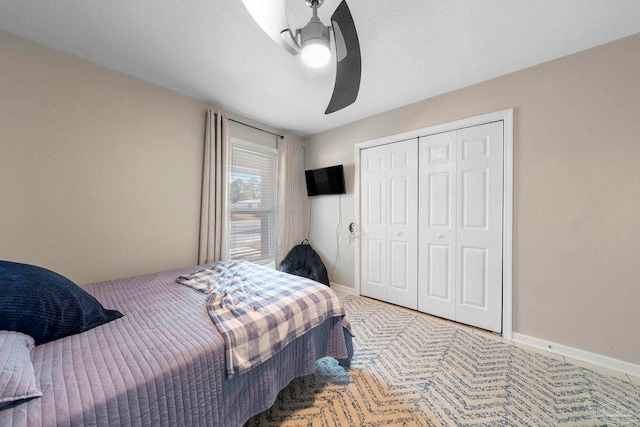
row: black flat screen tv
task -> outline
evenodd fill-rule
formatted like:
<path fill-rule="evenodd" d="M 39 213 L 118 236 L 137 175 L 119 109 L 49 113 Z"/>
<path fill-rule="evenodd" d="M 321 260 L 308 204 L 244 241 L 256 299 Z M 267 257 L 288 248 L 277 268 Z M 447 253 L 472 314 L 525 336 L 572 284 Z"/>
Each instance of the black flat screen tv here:
<path fill-rule="evenodd" d="M 319 169 L 305 171 L 306 183 L 308 196 L 310 197 L 322 195 L 331 195 L 346 194 L 344 177 L 343 164 Z"/>

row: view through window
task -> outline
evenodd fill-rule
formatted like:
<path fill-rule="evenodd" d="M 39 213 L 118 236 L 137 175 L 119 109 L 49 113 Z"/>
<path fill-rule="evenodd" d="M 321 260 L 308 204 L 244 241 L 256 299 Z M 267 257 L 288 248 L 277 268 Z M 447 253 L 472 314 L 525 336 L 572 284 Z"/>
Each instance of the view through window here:
<path fill-rule="evenodd" d="M 243 259 L 259 264 L 275 266 L 275 237 L 276 181 L 277 151 L 271 148 L 235 140 L 231 142 L 229 161 L 228 195 L 229 203 L 229 246 L 231 259 Z"/>

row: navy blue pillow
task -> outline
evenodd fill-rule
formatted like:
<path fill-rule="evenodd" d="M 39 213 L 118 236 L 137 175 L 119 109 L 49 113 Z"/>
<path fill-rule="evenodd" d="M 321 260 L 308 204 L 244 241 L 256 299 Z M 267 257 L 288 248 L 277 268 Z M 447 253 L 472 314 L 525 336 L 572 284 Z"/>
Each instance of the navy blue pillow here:
<path fill-rule="evenodd" d="M 5 261 L 0 261 L 0 330 L 17 331 L 34 337 L 36 346 L 63 337 L 80 333 L 124 316 L 119 311 L 106 309 L 92 296 L 70 280 L 50 270 L 31 265 Z"/>

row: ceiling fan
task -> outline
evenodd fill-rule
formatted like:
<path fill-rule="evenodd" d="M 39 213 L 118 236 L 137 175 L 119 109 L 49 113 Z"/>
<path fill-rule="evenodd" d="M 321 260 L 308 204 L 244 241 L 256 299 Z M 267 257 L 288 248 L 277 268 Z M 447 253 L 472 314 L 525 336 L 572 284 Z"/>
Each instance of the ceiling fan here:
<path fill-rule="evenodd" d="M 324 0 L 305 0 L 308 6 L 312 8 L 313 14 L 308 24 L 302 28 L 292 31 L 289 25 L 286 12 L 286 0 L 242 0 L 245 6 L 254 19 L 267 34 L 283 48 L 294 55 L 300 54 L 304 62 L 311 67 L 320 67 L 329 62 L 331 56 L 330 45 L 330 32 L 334 32 L 335 56 L 337 66 L 336 79 L 333 93 L 325 114 L 330 114 L 351 105 L 357 99 L 361 78 L 361 61 L 359 41 L 352 16 L 345 0 L 342 1 L 331 16 L 331 26 L 325 26 L 317 16 L 317 9 L 323 4 Z"/>

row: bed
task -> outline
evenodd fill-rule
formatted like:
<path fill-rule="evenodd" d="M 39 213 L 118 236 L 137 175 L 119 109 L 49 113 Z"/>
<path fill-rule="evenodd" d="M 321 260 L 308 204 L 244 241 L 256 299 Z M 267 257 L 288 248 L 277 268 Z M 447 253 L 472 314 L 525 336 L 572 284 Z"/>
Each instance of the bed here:
<path fill-rule="evenodd" d="M 352 353 L 351 336 L 343 326 L 343 317 L 330 317 L 289 343 L 272 357 L 244 373 L 229 377 L 225 368 L 225 342 L 205 307 L 206 295 L 188 287 L 175 283 L 176 277 L 193 273 L 197 268 L 192 267 L 88 285 L 83 287 L 106 307 L 123 312 L 123 317 L 82 333 L 35 346 L 31 354 L 34 373 L 42 396 L 0 411 L 0 426 L 241 426 L 252 416 L 269 408 L 279 392 L 294 378 L 312 373 L 319 357 L 335 357 L 348 366 Z"/>

